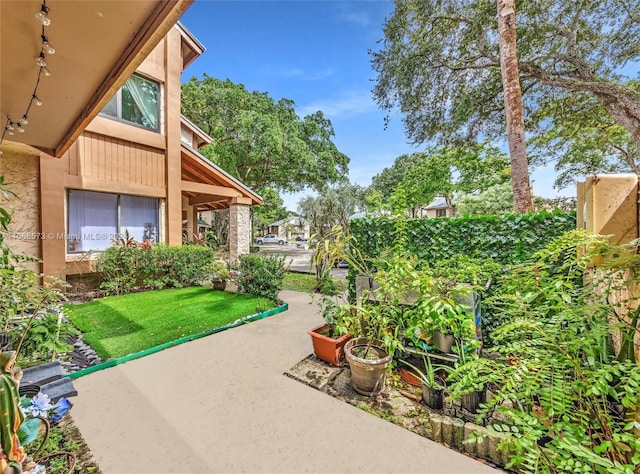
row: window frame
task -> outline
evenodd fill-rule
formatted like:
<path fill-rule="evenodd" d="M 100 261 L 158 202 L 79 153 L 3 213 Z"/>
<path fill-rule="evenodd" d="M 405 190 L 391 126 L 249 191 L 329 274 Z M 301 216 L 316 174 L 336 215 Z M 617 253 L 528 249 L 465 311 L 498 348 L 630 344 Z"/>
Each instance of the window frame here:
<path fill-rule="evenodd" d="M 86 189 L 66 188 L 66 236 L 71 236 L 70 227 L 71 212 L 70 207 L 71 203 L 70 194 L 71 191 L 96 193 L 114 195 L 116 196 L 116 236 L 123 237 L 121 230 L 121 196 L 131 196 L 140 197 L 148 199 L 154 199 L 156 202 L 156 222 L 157 229 L 154 243 L 160 243 L 161 204 L 160 199 L 156 197 L 121 193 L 116 193 Z M 69 244 L 70 240 L 66 239 L 65 251 L 67 255 L 75 255 L 88 252 L 97 253 L 101 253 L 107 249 L 69 250 Z M 109 245 L 108 249 L 114 245 Z"/>
<path fill-rule="evenodd" d="M 116 93 L 107 103 L 99 113 L 99 116 L 113 120 L 145 130 L 154 132 L 161 133 L 163 121 L 161 116 L 162 108 L 163 88 L 161 82 L 155 79 L 136 72 L 131 76 L 136 76 L 153 83 L 157 85 L 157 127 L 153 128 L 122 118 L 122 88 L 125 86 L 120 87 Z M 104 113 L 104 108 L 115 99 L 117 116 L 111 115 L 105 112 Z"/>

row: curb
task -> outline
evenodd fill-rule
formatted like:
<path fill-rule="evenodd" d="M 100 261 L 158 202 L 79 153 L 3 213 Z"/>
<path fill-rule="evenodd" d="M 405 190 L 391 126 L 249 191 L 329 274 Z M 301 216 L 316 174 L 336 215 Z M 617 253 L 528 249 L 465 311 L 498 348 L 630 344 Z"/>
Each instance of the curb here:
<path fill-rule="evenodd" d="M 270 310 L 245 317 L 228 324 L 199 333 L 187 336 L 131 354 L 115 359 L 111 359 L 99 364 L 68 374 L 67 376 L 73 380 L 92 373 L 98 371 L 113 367 L 121 364 L 153 354 L 160 351 L 214 334 L 243 325 L 244 324 L 266 318 L 288 310 L 288 305 L 287 303 Z"/>

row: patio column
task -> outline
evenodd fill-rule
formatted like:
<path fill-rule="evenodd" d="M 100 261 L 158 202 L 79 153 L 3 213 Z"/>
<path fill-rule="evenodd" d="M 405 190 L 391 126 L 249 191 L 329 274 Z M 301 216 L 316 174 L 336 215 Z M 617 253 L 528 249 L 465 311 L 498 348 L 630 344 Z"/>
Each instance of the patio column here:
<path fill-rule="evenodd" d="M 234 262 L 238 259 L 239 255 L 249 253 L 251 241 L 251 227 L 250 210 L 251 198 L 236 197 L 232 199 L 229 210 L 229 258 L 230 262 Z"/>

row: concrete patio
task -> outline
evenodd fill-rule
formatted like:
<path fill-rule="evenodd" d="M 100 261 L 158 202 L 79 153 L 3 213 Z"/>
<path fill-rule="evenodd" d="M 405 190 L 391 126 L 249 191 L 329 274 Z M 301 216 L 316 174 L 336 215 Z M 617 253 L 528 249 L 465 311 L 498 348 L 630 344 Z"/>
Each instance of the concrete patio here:
<path fill-rule="evenodd" d="M 289 310 L 278 315 L 163 351 L 150 356 L 80 378 L 74 382 L 79 394 L 75 400 L 72 415 L 105 474 L 182 473 L 300 473 L 304 472 L 339 473 L 355 472 L 372 473 L 394 472 L 469 473 L 477 474 L 495 472 L 492 468 L 297 382 L 282 374 L 313 351 L 306 331 L 323 321 L 307 294 L 284 291 L 281 296 L 289 305 Z"/>

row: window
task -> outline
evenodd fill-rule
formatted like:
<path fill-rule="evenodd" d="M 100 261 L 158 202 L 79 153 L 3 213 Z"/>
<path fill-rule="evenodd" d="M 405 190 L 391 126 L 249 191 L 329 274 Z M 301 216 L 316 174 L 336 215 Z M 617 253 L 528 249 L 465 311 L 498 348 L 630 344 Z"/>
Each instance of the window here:
<path fill-rule="evenodd" d="M 109 102 L 102 111 L 101 113 L 157 131 L 159 130 L 159 121 L 160 87 L 158 83 L 149 80 L 137 75 L 133 75 L 127 80 L 125 84 Z"/>
<path fill-rule="evenodd" d="M 145 240 L 158 241 L 159 200 L 155 198 L 151 198 L 89 191 L 68 190 L 68 230 L 67 249 L 69 253 L 85 252 L 91 250 L 103 250 L 112 245 L 112 241 L 128 232 L 130 237 L 139 242 Z"/>
<path fill-rule="evenodd" d="M 447 215 L 447 210 L 445 209 L 437 209 L 436 212 L 436 217 L 446 217 Z"/>

